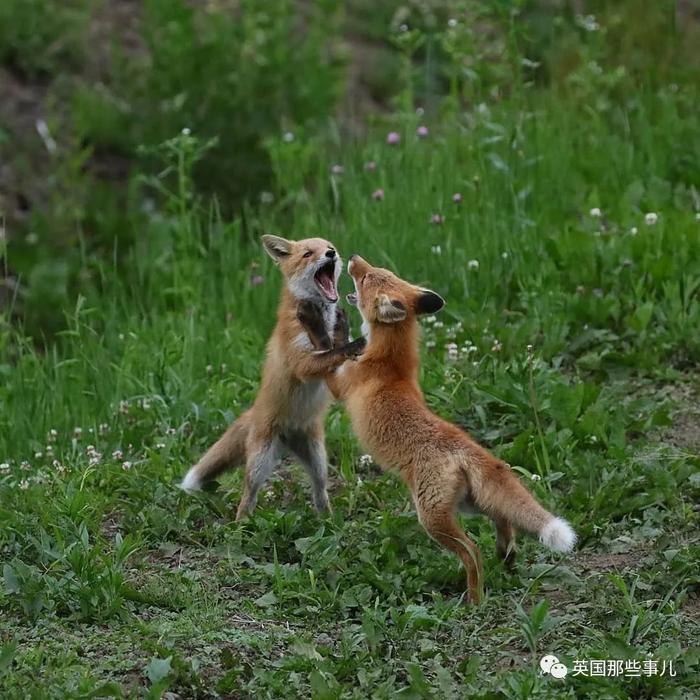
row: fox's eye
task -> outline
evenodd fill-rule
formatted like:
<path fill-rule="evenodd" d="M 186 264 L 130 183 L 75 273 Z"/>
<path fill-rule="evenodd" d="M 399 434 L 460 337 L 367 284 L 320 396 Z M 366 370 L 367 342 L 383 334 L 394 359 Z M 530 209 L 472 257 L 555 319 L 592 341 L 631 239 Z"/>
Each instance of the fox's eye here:
<path fill-rule="evenodd" d="M 312 251 L 308 251 L 304 253 L 303 257 L 306 258 L 310 257 L 312 255 Z"/>

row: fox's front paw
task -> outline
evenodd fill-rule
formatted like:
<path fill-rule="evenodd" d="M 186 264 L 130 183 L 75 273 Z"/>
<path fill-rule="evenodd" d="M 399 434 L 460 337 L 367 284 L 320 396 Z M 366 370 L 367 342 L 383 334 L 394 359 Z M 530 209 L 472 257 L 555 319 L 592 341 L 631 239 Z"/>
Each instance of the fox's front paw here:
<path fill-rule="evenodd" d="M 359 357 L 364 351 L 366 347 L 367 343 L 366 339 L 363 337 L 361 337 L 345 345 L 342 349 L 343 354 L 348 357 L 353 358 Z"/>
<path fill-rule="evenodd" d="M 344 309 L 338 308 L 336 312 L 336 320 L 333 331 L 335 347 L 339 347 L 348 343 L 349 339 L 349 325 L 347 315 Z"/>

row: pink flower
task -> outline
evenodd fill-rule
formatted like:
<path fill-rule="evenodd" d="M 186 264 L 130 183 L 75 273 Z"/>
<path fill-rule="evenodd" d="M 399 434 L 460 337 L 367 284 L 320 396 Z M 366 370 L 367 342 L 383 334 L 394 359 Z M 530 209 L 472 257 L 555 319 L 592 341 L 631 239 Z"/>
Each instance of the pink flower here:
<path fill-rule="evenodd" d="M 380 201 L 384 199 L 385 194 L 383 189 L 379 188 L 372 193 L 372 198 L 375 200 Z"/>
<path fill-rule="evenodd" d="M 364 170 L 368 172 L 373 172 L 376 170 L 377 166 L 375 161 L 369 161 L 364 164 Z"/>
<path fill-rule="evenodd" d="M 396 145 L 400 143 L 401 139 L 400 134 L 397 132 L 392 131 L 387 135 L 387 139 L 386 140 L 389 145 Z"/>
<path fill-rule="evenodd" d="M 444 223 L 445 219 L 444 215 L 438 214 L 437 213 L 432 215 L 430 219 L 430 223 L 437 225 L 441 225 Z"/>
<path fill-rule="evenodd" d="M 455 203 L 461 203 L 462 199 L 462 195 L 459 193 L 454 193 L 452 197 L 452 201 Z"/>
<path fill-rule="evenodd" d="M 424 125 L 421 125 L 417 128 L 416 133 L 419 138 L 424 138 L 428 137 L 429 133 L 428 127 Z"/>
<path fill-rule="evenodd" d="M 260 275 L 252 275 L 250 281 L 251 285 L 256 286 L 260 285 L 264 283 L 264 277 Z"/>

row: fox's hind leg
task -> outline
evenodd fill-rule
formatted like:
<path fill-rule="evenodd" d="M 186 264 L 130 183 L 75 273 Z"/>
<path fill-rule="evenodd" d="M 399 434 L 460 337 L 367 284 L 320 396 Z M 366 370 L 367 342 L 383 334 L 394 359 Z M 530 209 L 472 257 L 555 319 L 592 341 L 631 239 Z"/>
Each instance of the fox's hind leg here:
<path fill-rule="evenodd" d="M 516 556 L 515 530 L 510 522 L 504 518 L 494 517 L 494 521 L 496 528 L 496 550 L 499 557 L 503 562 L 506 568 L 510 569 L 514 568 Z"/>
<path fill-rule="evenodd" d="M 314 506 L 318 512 L 331 511 L 327 491 L 327 458 L 323 431 L 322 427 L 317 426 L 308 432 L 297 431 L 287 437 L 287 445 L 303 465 L 310 477 L 312 484 L 312 495 Z"/>
<path fill-rule="evenodd" d="M 458 556 L 463 563 L 467 576 L 467 583 L 469 598 L 472 603 L 480 603 L 482 595 L 483 567 L 480 549 L 461 529 L 455 516 L 455 506 L 465 498 L 463 484 L 454 474 L 452 479 L 444 470 L 434 469 L 420 470 L 414 482 L 409 483 L 417 510 L 419 521 L 432 538 Z"/>
<path fill-rule="evenodd" d="M 282 445 L 276 436 L 270 440 L 256 444 L 254 440 L 249 440 L 248 449 L 248 457 L 246 465 L 243 492 L 237 512 L 236 520 L 241 520 L 252 512 L 256 504 L 259 491 L 269 476 L 279 464 L 282 456 Z"/>

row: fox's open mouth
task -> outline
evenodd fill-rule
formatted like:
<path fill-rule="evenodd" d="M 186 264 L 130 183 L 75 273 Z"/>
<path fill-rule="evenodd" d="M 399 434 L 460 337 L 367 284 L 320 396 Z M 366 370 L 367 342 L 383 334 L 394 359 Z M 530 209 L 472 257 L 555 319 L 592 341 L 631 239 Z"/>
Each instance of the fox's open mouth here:
<path fill-rule="evenodd" d="M 318 270 L 314 276 L 314 280 L 324 296 L 331 302 L 334 303 L 338 301 L 338 294 L 335 281 L 335 261 L 329 261 Z"/>
<path fill-rule="evenodd" d="M 357 294 L 355 293 L 349 293 L 346 295 L 346 299 L 349 304 L 353 306 L 357 306 L 358 301 Z"/>

